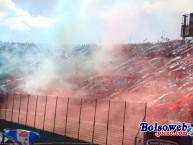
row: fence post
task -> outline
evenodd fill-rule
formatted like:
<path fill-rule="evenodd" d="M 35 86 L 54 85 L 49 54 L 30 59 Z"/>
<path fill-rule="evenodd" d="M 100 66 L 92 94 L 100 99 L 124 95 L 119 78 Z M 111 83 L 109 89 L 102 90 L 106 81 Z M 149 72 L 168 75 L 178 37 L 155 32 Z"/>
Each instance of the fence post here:
<path fill-rule="evenodd" d="M 0 120 L 1 118 L 1 101 L 0 103 Z M 1 94 L 0 93 L 0 95 L 1 95 Z"/>
<path fill-rule="evenodd" d="M 81 119 L 82 107 L 82 97 L 81 100 L 80 108 L 79 117 L 79 121 L 78 134 L 78 140 L 79 138 L 80 126 Z"/>
<path fill-rule="evenodd" d="M 55 110 L 54 119 L 54 123 L 53 132 L 55 132 L 55 126 L 56 118 L 57 108 L 58 96 L 56 98 Z"/>
<path fill-rule="evenodd" d="M 109 124 L 109 120 L 110 110 L 110 106 L 111 100 L 109 100 L 108 115 L 107 122 L 107 128 L 106 141 L 106 145 L 107 145 L 108 140 L 108 136 Z"/>
<path fill-rule="evenodd" d="M 8 98 L 8 94 L 7 92 L 6 102 L 5 115 L 5 120 L 7 117 L 7 106 Z"/>
<path fill-rule="evenodd" d="M 65 134 L 66 136 L 67 124 L 68 118 L 67 120 L 68 116 L 68 110 L 69 102 L 69 98 L 68 96 L 67 105 L 66 116 L 65 129 Z"/>
<path fill-rule="evenodd" d="M 125 129 L 125 123 L 126 109 L 126 100 L 125 102 L 124 110 L 123 123 L 123 132 L 122 141 L 122 145 L 124 145 L 124 141 Z"/>
<path fill-rule="evenodd" d="M 45 124 L 45 120 L 47 108 L 47 97 L 46 95 L 46 100 L 45 104 L 44 115 L 43 125 L 43 129 L 44 131 Z"/>
<path fill-rule="evenodd" d="M 14 92 L 13 101 L 12 108 L 11 121 L 12 123 L 13 115 L 14 103 L 15 98 L 15 94 Z"/>
<path fill-rule="evenodd" d="M 2 102 L 0 100 L 0 118 L 1 120 L 2 109 L 1 111 L 2 107 Z M 0 97 L 4 95 L 2 94 L 4 93 L 0 92 Z"/>
<path fill-rule="evenodd" d="M 145 103 L 145 111 L 144 118 L 143 122 L 146 122 L 147 110 L 147 103 Z M 146 133 L 144 133 L 144 140 L 143 141 L 145 145 L 146 143 Z"/>
<path fill-rule="evenodd" d="M 2 109 L 0 104 L 0 120 L 1 118 L 1 111 L 2 113 L 1 109 Z"/>
<path fill-rule="evenodd" d="M 1 118 L 2 109 L 1 111 L 2 107 L 1 105 L 2 105 L 1 101 L 0 100 L 0 120 Z M 0 98 L 2 94 L 2 93 L 1 91 L 0 94 Z"/>
<path fill-rule="evenodd" d="M 94 140 L 95 127 L 95 123 L 96 115 L 97 103 L 97 98 L 96 100 L 95 107 L 94 116 L 93 129 L 92 140 L 92 144 Z"/>
<path fill-rule="evenodd" d="M 37 108 L 38 100 L 38 96 L 37 94 L 36 101 L 35 112 L 34 123 L 34 127 L 35 129 L 36 117 Z"/>
<path fill-rule="evenodd" d="M 28 95 L 27 106 L 26 118 L 25 123 L 25 127 L 27 123 L 28 112 L 29 106 L 29 99 L 30 95 Z"/>
<path fill-rule="evenodd" d="M 21 104 L 21 100 L 22 94 L 20 95 L 19 106 L 19 111 L 18 118 L 18 122 L 19 124 L 20 112 Z"/>
<path fill-rule="evenodd" d="M 142 122 L 145 122 L 146 120 L 146 115 L 147 107 L 147 103 L 145 103 L 145 109 L 144 116 Z M 134 139 L 135 145 L 137 145 L 137 138 L 140 131 L 140 128 L 139 128 L 136 136 L 135 137 L 135 141 Z M 143 136 L 144 134 L 143 143 L 144 145 L 146 141 L 146 134 L 144 132 Z"/>

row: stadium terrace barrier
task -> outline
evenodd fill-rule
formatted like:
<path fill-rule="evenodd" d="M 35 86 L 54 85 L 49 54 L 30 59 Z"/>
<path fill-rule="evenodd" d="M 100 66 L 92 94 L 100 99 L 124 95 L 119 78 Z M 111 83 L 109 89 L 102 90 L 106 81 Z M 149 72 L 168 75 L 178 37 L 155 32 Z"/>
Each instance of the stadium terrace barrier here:
<path fill-rule="evenodd" d="M 16 123 L 35 128 L 70 137 L 93 143 L 104 145 L 114 145 L 112 144 L 121 145 L 133 145 L 136 139 L 143 140 L 143 135 L 138 132 L 139 127 L 139 123 L 143 120 L 144 116 L 145 104 L 139 103 L 131 103 L 118 101 L 104 100 L 95 100 L 79 98 L 70 98 L 41 96 L 37 96 L 18 94 L 5 94 L 1 97 L 0 112 L 0 119 L 5 120 Z"/>

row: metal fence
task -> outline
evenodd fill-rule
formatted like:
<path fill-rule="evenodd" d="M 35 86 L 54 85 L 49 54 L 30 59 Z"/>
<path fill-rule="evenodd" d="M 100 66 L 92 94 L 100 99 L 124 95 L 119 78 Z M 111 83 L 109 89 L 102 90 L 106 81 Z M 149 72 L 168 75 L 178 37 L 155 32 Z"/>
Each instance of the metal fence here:
<path fill-rule="evenodd" d="M 2 97 L 1 101 L 0 110 L 0 119 L 2 119 L 32 127 L 60 134 L 93 143 L 109 145 L 114 145 L 112 144 L 121 145 L 130 145 L 134 144 L 135 137 L 137 133 L 139 128 L 139 124 L 144 117 L 145 104 L 106 100 L 97 100 L 78 98 L 74 98 L 66 97 L 68 98 L 59 97 L 37 96 L 18 94 L 7 94 Z M 139 137 L 142 141 L 143 136 L 139 134 Z"/>
<path fill-rule="evenodd" d="M 99 144 L 89 143 L 79 143 L 65 142 L 51 142 L 47 143 L 49 142 L 45 142 L 43 143 L 34 143 L 34 145 L 97 145 Z M 16 143 L 0 143 L 0 145 L 16 145 Z"/>

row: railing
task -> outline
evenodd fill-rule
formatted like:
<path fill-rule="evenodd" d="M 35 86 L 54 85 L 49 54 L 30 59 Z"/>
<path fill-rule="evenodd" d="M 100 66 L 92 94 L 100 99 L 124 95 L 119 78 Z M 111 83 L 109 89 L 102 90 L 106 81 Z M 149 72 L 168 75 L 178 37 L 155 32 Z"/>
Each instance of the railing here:
<path fill-rule="evenodd" d="M 7 94 L 3 96 L 3 101 L 1 101 L 0 110 L 0 119 L 2 119 L 32 127 L 64 135 L 82 140 L 93 143 L 109 145 L 114 145 L 112 144 L 121 145 L 133 145 L 139 128 L 139 123 L 143 120 L 144 114 L 145 104 L 106 100 L 95 100 L 79 98 L 69 98 L 41 96 L 34 96 L 18 94 Z M 139 134 L 138 138 L 140 136 L 143 140 L 143 136 Z"/>

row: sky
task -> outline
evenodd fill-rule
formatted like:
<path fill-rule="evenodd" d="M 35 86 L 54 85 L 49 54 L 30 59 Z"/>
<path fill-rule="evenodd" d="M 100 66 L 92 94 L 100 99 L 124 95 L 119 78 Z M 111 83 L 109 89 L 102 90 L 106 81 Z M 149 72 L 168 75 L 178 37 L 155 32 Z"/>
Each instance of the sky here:
<path fill-rule="evenodd" d="M 40 0 L 0 0 L 0 40 L 3 41 L 45 43 L 68 44 L 100 43 L 137 43 L 142 42 L 146 39 L 151 42 L 156 42 L 161 39 L 161 35 L 170 39 L 180 39 L 180 29 L 183 14 L 188 14 L 192 12 L 193 2 L 192 0 L 121 0 Z"/>

